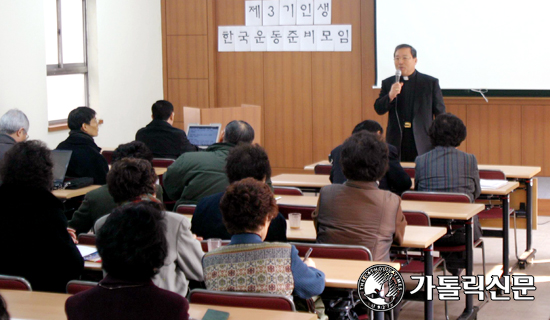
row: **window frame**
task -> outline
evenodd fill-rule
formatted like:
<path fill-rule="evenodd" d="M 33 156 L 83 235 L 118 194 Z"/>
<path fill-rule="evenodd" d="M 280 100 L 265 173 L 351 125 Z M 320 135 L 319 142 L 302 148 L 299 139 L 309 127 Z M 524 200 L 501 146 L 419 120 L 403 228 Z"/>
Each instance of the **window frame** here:
<path fill-rule="evenodd" d="M 87 16 L 87 0 L 82 0 L 83 45 L 83 63 L 63 63 L 63 34 L 61 10 L 61 0 L 56 0 L 57 41 L 58 57 L 58 64 L 47 64 L 47 77 L 52 76 L 78 74 L 84 74 L 84 86 L 85 106 L 89 106 L 89 92 L 88 69 L 88 58 L 87 45 L 88 39 Z M 68 129 L 67 123 L 67 119 L 48 120 L 48 131 L 54 131 Z M 50 107 L 48 106 L 48 112 Z"/>

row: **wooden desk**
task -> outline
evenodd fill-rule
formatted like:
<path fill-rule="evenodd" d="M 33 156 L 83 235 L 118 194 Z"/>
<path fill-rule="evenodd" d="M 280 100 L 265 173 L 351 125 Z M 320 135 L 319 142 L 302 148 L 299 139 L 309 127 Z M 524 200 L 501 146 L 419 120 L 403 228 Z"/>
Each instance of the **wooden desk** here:
<path fill-rule="evenodd" d="M 320 175 L 298 174 L 281 174 L 271 178 L 273 186 L 280 186 L 295 187 L 309 189 L 315 189 L 317 190 L 325 186 L 330 184 L 329 175 Z"/>
<path fill-rule="evenodd" d="M 0 293 L 6 301 L 8 306 L 8 311 L 11 317 L 21 319 L 52 320 L 66 319 L 65 308 L 65 301 L 71 295 L 33 291 L 35 292 L 6 290 L 0 290 Z M 202 319 L 207 309 L 212 309 L 229 312 L 230 313 L 229 320 L 255 320 L 259 319 L 266 320 L 277 320 L 281 319 L 290 320 L 313 320 L 317 319 L 316 315 L 304 313 L 242 308 L 193 304 L 190 304 L 189 315 L 194 318 L 198 319 Z"/>
<path fill-rule="evenodd" d="M 380 264 L 388 265 L 398 270 L 400 269 L 400 264 L 396 263 L 376 261 L 368 261 L 350 260 L 334 259 L 312 258 L 315 263 L 317 268 L 325 273 L 325 283 L 326 287 L 337 288 L 357 289 L 357 282 L 362 272 L 367 268 L 373 265 Z"/>
<path fill-rule="evenodd" d="M 331 166 L 332 164 L 327 160 L 323 160 L 312 164 L 306 165 L 304 168 L 304 170 L 309 170 L 313 171 L 316 165 L 324 165 Z"/>
<path fill-rule="evenodd" d="M 167 170 L 167 168 L 161 167 L 154 167 L 155 172 L 157 176 L 160 176 L 164 174 Z"/>
<path fill-rule="evenodd" d="M 59 199 L 61 199 L 65 200 L 84 195 L 90 191 L 94 190 L 102 186 L 98 185 L 92 185 L 83 188 L 70 190 L 68 189 L 62 189 L 54 190 L 53 189 L 52 194 Z"/>
<path fill-rule="evenodd" d="M 483 170 L 500 170 L 505 174 L 507 178 L 522 179 L 528 179 L 532 178 L 541 171 L 541 167 L 531 166 L 524 166 L 502 165 L 490 165 L 478 164 L 478 169 Z M 401 162 L 402 168 L 415 168 L 415 162 Z M 326 163 L 330 165 L 327 160 Z"/>

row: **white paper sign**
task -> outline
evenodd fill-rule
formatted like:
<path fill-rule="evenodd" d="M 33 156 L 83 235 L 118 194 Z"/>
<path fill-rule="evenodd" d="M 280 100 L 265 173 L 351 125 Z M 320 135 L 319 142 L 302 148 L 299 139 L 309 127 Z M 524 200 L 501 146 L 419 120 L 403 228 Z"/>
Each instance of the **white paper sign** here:
<path fill-rule="evenodd" d="M 270 0 L 266 1 L 263 1 L 263 25 L 266 26 L 275 26 L 279 25 L 279 8 L 280 10 L 279 4 L 279 0 Z"/>
<path fill-rule="evenodd" d="M 284 31 L 282 26 L 277 26 L 279 27 L 267 27 L 265 28 L 267 36 L 268 41 L 267 42 L 267 51 L 283 51 L 284 47 L 284 36 L 283 38 Z"/>
<path fill-rule="evenodd" d="M 316 44 L 315 34 L 316 32 L 316 27 L 312 26 L 301 26 L 299 27 L 300 37 L 300 51 L 317 51 Z"/>
<path fill-rule="evenodd" d="M 313 19 L 314 5 L 313 0 L 297 0 L 297 25 L 313 25 Z"/>
<path fill-rule="evenodd" d="M 245 1 L 245 25 L 248 26 L 261 26 L 262 24 L 262 1 Z"/>
<path fill-rule="evenodd" d="M 331 24 L 332 2 L 331 0 L 314 0 L 314 24 L 317 25 L 327 25 Z"/>
<path fill-rule="evenodd" d="M 300 27 L 298 26 L 284 26 L 284 45 L 283 47 L 284 51 L 300 51 Z"/>
<path fill-rule="evenodd" d="M 315 39 L 317 47 L 317 51 L 334 51 L 334 46 L 335 38 L 332 26 L 315 26 Z"/>
<path fill-rule="evenodd" d="M 296 25 L 296 16 L 297 10 L 296 5 L 296 0 L 280 0 L 280 25 Z"/>
<path fill-rule="evenodd" d="M 218 51 L 221 52 L 230 52 L 235 51 L 235 37 L 234 28 L 236 27 L 226 26 L 222 26 L 218 27 Z"/>
<path fill-rule="evenodd" d="M 335 36 L 334 51 L 352 51 L 352 29 L 351 25 L 332 25 L 333 33 Z"/>
<path fill-rule="evenodd" d="M 240 52 L 246 52 L 251 50 L 251 32 L 252 28 L 251 27 L 241 26 L 243 27 L 239 27 L 235 28 L 236 41 L 235 42 L 235 51 Z"/>
<path fill-rule="evenodd" d="M 264 27 L 253 27 L 252 30 L 252 35 L 250 51 L 256 51 L 263 52 L 267 51 L 267 41 L 266 28 Z"/>

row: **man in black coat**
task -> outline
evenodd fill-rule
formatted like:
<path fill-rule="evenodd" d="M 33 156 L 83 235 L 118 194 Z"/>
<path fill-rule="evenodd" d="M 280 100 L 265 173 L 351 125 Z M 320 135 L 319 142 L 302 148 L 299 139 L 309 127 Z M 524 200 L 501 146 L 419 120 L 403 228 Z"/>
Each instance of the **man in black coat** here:
<path fill-rule="evenodd" d="M 68 138 L 57 146 L 56 150 L 72 150 L 72 155 L 66 173 L 67 177 L 90 177 L 94 179 L 93 184 L 106 185 L 106 176 L 109 169 L 107 161 L 100 153 L 101 149 L 95 143 L 93 137 L 98 136 L 98 123 L 95 111 L 88 107 L 78 107 L 70 112 L 68 118 L 68 124 L 70 130 Z"/>
<path fill-rule="evenodd" d="M 198 150 L 198 148 L 190 143 L 184 131 L 180 129 L 173 127 L 174 117 L 174 107 L 169 101 L 163 100 L 159 100 L 152 105 L 152 120 L 148 125 L 137 132 L 135 139 L 144 143 L 152 151 L 155 158 L 165 158 L 176 159 L 185 152 Z"/>
<path fill-rule="evenodd" d="M 380 115 L 388 113 L 388 124 L 386 134 L 386 141 L 396 147 L 399 152 L 401 161 L 414 162 L 416 157 L 431 150 L 432 146 L 428 135 L 428 131 L 435 116 L 446 112 L 441 90 L 437 79 L 419 72 L 415 68 L 417 61 L 417 54 L 415 49 L 409 45 L 403 44 L 396 47 L 394 54 L 394 61 L 396 69 L 400 70 L 402 75 L 399 81 L 393 76 L 383 80 L 379 96 L 374 105 L 375 111 Z"/>
<path fill-rule="evenodd" d="M 397 149 L 392 145 L 388 143 L 389 157 L 389 167 L 385 175 L 379 182 L 379 189 L 388 190 L 398 195 L 411 188 L 412 183 L 409 175 L 405 172 L 400 163 Z M 332 167 L 330 177 L 330 181 L 334 184 L 342 184 L 347 180 L 342 171 L 340 160 L 342 145 L 340 145 L 331 152 L 329 159 L 332 163 Z M 357 125 L 354 129 L 352 133 L 353 134 L 364 130 L 372 133 L 383 134 L 383 129 L 379 123 L 372 120 L 365 120 Z"/>
<path fill-rule="evenodd" d="M 225 169 L 230 183 L 251 177 L 260 181 L 268 181 L 271 175 L 271 169 L 268 157 L 264 149 L 260 145 L 242 144 L 235 147 L 229 152 Z M 195 234 L 206 239 L 212 238 L 231 239 L 231 235 L 227 230 L 223 222 L 220 207 L 220 202 L 225 192 L 221 192 L 216 194 L 202 198 L 199 202 L 193 215 L 192 222 L 191 231 Z M 280 213 L 271 221 L 265 241 L 269 241 L 286 242 L 286 221 L 283 214 Z"/>

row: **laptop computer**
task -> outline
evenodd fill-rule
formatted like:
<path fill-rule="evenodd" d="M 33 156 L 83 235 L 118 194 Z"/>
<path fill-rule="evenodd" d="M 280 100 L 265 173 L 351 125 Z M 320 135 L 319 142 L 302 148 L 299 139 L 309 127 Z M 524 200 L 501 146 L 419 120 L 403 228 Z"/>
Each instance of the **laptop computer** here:
<path fill-rule="evenodd" d="M 72 151 L 68 150 L 51 150 L 51 159 L 53 163 L 54 190 L 61 189 L 63 188 L 63 184 L 68 166 L 72 153 Z"/>
<path fill-rule="evenodd" d="M 187 131 L 187 136 L 189 140 L 192 144 L 197 146 L 202 149 L 204 149 L 218 141 L 219 134 L 221 129 L 221 124 L 200 125 L 198 124 L 189 124 Z"/>

